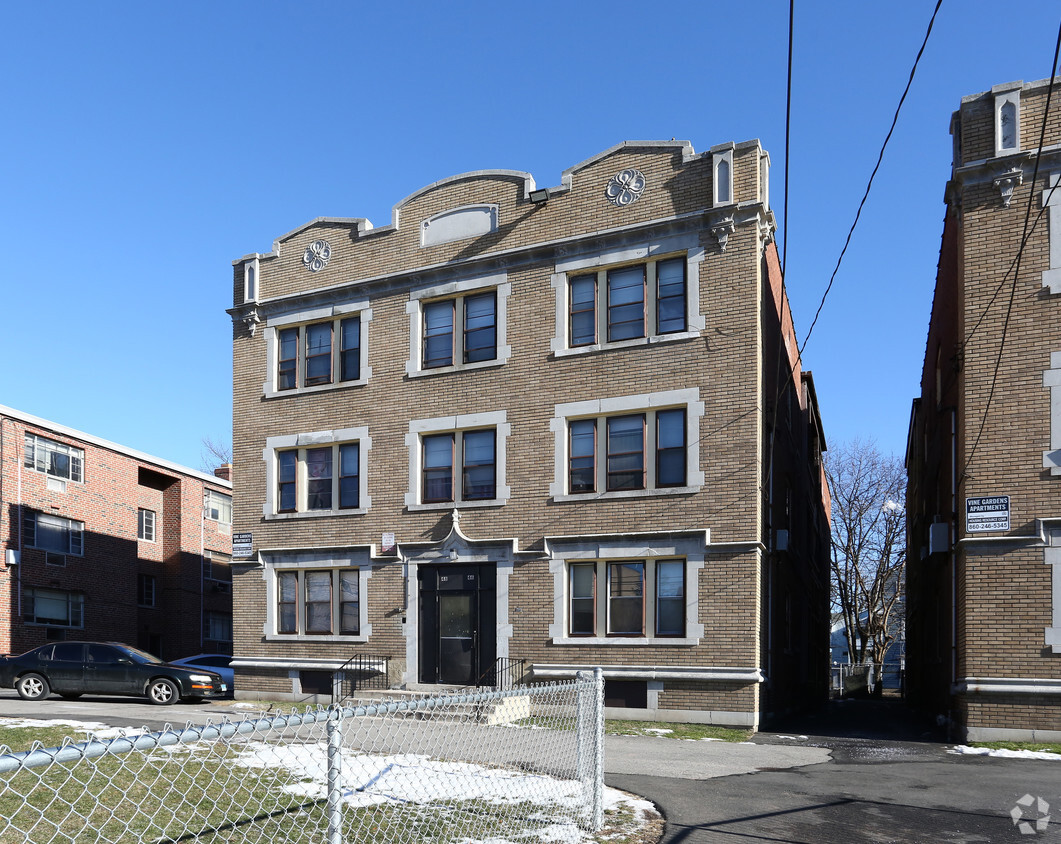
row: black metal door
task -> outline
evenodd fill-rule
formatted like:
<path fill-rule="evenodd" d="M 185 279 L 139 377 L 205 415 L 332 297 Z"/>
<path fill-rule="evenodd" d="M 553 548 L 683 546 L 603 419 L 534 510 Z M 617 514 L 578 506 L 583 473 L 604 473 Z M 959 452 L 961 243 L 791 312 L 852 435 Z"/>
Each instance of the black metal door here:
<path fill-rule="evenodd" d="M 478 685 L 482 677 L 492 669 L 496 651 L 496 571 L 494 565 L 465 565 L 421 567 L 419 571 L 420 625 L 420 682 L 459 685 Z"/>

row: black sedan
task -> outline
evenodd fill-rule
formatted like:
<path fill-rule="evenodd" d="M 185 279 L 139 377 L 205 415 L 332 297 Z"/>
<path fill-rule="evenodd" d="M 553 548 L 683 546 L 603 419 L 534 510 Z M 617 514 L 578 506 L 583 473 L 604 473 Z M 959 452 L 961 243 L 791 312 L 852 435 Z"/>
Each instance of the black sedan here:
<path fill-rule="evenodd" d="M 24 700 L 42 700 L 54 691 L 64 698 L 72 699 L 84 694 L 147 696 L 151 703 L 161 705 L 173 704 L 179 700 L 223 697 L 228 689 L 220 676 L 212 672 L 169 664 L 150 654 L 125 644 L 63 641 L 41 646 L 18 656 L 0 657 L 0 687 L 13 687 Z"/>

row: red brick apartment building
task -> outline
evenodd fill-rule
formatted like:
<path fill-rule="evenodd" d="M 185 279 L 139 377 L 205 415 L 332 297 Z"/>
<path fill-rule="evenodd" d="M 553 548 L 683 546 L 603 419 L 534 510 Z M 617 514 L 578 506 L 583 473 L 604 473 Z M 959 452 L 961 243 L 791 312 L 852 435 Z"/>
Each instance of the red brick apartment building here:
<path fill-rule="evenodd" d="M 19 653 L 54 639 L 115 640 L 138 646 L 169 660 L 205 651 L 231 652 L 231 481 L 205 474 L 0 405 L 0 547 L 4 564 L 0 568 L 0 653 Z M 227 466 L 217 473 L 228 476 Z"/>
<path fill-rule="evenodd" d="M 268 254 L 251 254 L 234 262 L 234 528 L 244 541 L 234 562 L 236 687 L 299 700 L 328 690 L 331 675 L 360 654 L 396 688 L 417 689 L 571 677 L 580 669 L 603 666 L 610 714 L 756 726 L 769 717 L 823 698 L 827 689 L 829 512 L 820 456 L 825 444 L 811 375 L 801 369 L 776 250 L 768 194 L 769 158 L 757 141 L 724 144 L 698 155 L 688 142 L 624 142 L 565 171 L 559 186 L 539 190 L 529 173 L 501 170 L 470 172 L 434 183 L 396 204 L 390 224 L 376 229 L 365 219 L 318 218 L 278 238 Z"/>
<path fill-rule="evenodd" d="M 1050 81 L 1006 84 L 963 98 L 950 123 L 954 149 L 952 175 L 945 192 L 946 214 L 919 398 L 914 400 L 908 443 L 907 687 L 913 703 L 949 721 L 957 738 L 973 740 L 1061 740 L 1061 188 L 1061 91 L 1056 78 L 1043 147 L 1039 148 Z M 1030 202 L 1030 233 L 1021 255 L 1021 239 Z"/>

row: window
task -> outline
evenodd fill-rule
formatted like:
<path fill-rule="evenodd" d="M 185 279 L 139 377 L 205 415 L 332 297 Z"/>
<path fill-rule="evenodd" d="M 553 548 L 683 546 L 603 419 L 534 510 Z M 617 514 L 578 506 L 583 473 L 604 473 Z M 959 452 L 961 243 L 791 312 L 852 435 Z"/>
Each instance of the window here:
<path fill-rule="evenodd" d="M 491 429 L 442 434 L 423 437 L 423 502 L 454 502 L 454 455 L 461 454 L 461 500 L 487 500 L 496 498 L 496 465 L 495 432 Z"/>
<path fill-rule="evenodd" d="M 230 525 L 232 521 L 232 499 L 230 495 L 217 492 L 208 488 L 204 493 L 204 508 L 207 519 Z"/>
<path fill-rule="evenodd" d="M 360 448 L 358 443 L 342 443 L 319 447 L 288 450 L 277 453 L 277 487 L 278 512 L 323 512 L 360 508 Z M 300 494 L 300 488 L 306 491 Z"/>
<path fill-rule="evenodd" d="M 571 562 L 567 566 L 567 635 L 571 637 L 640 637 L 645 638 L 684 637 L 686 633 L 685 561 L 680 559 L 666 560 L 604 560 Z M 603 601 L 597 601 L 598 583 L 605 583 Z"/>
<path fill-rule="evenodd" d="M 608 575 L 607 635 L 643 635 L 645 618 L 645 564 L 641 562 L 607 563 Z"/>
<path fill-rule="evenodd" d="M 367 474 L 364 470 L 367 452 L 371 445 L 367 427 L 267 438 L 265 454 L 268 482 L 265 515 L 323 515 L 345 513 L 362 513 L 371 505 L 367 491 Z"/>
<path fill-rule="evenodd" d="M 83 482 L 84 451 L 31 433 L 25 433 L 24 467 L 44 473 L 52 477 L 77 482 Z"/>
<path fill-rule="evenodd" d="M 574 636 L 595 634 L 596 598 L 596 563 L 591 563 L 571 564 L 569 571 L 570 575 L 570 635 Z"/>
<path fill-rule="evenodd" d="M 511 347 L 506 344 L 506 305 L 511 289 L 505 273 L 415 290 L 407 306 L 411 321 L 411 337 L 410 358 L 405 366 L 407 375 L 414 377 L 456 370 L 496 365 L 505 362 L 511 355 Z"/>
<path fill-rule="evenodd" d="M 641 264 L 612 268 L 572 277 L 569 283 L 568 332 L 570 347 L 596 345 L 603 337 L 609 343 L 683 332 L 687 331 L 687 305 L 686 260 L 684 256 Z M 603 291 L 605 307 L 598 308 L 598 290 Z"/>
<path fill-rule="evenodd" d="M 497 297 L 494 291 L 457 298 L 423 303 L 424 329 L 422 368 L 427 369 L 454 365 L 455 356 L 460 355 L 464 364 L 494 360 L 497 356 Z"/>
<path fill-rule="evenodd" d="M 479 504 L 494 505 L 506 502 L 511 492 L 504 484 L 504 444 L 509 432 L 505 412 L 499 412 L 414 421 L 410 426 L 410 492 L 406 497 L 406 505 L 412 508 L 462 504 L 473 506 Z"/>
<path fill-rule="evenodd" d="M 704 475 L 699 466 L 699 444 L 695 434 L 704 411 L 696 389 L 558 404 L 552 427 L 556 436 L 556 479 L 549 489 L 555 501 L 600 497 L 694 492 L 702 487 Z"/>
<path fill-rule="evenodd" d="M 27 623 L 80 628 L 84 627 L 84 596 L 78 593 L 34 588 L 30 587 L 23 590 L 23 620 Z"/>
<path fill-rule="evenodd" d="M 83 555 L 83 523 L 59 517 L 27 510 L 23 517 L 23 539 L 27 546 L 63 554 L 79 556 Z"/>
<path fill-rule="evenodd" d="M 156 606 L 156 579 L 153 575 L 143 574 L 138 574 L 137 583 L 138 605 L 146 607 L 152 607 Z"/>
<path fill-rule="evenodd" d="M 207 611 L 203 617 L 203 649 L 211 651 L 231 652 L 233 639 L 232 634 L 232 618 L 231 614 L 212 611 Z M 219 661 L 214 664 L 220 667 L 227 667 L 228 663 Z M 205 659 L 199 662 L 206 665 L 212 664 Z"/>
<path fill-rule="evenodd" d="M 155 527 L 156 513 L 152 510 L 143 508 L 139 508 L 138 513 L 138 539 L 153 542 L 155 541 Z"/>
<path fill-rule="evenodd" d="M 699 336 L 707 323 L 700 309 L 700 266 L 704 258 L 704 249 L 695 235 L 681 235 L 598 254 L 581 255 L 557 261 L 551 283 L 556 296 L 556 333 L 550 345 L 553 355 L 559 357 L 588 353 L 596 350 L 690 339 Z"/>
<path fill-rule="evenodd" d="M 231 584 L 232 579 L 231 566 L 231 556 L 221 552 L 205 550 L 202 557 L 202 575 L 204 580 L 217 582 L 214 584 Z"/>
<path fill-rule="evenodd" d="M 337 633 L 341 636 L 356 636 L 360 634 L 360 571 L 355 568 L 321 570 L 282 570 L 277 572 L 277 596 L 276 629 L 278 634 L 293 635 L 301 634 L 322 635 Z"/>
<path fill-rule="evenodd" d="M 365 383 L 370 374 L 365 343 L 371 313 L 367 300 L 269 319 L 266 338 L 271 371 L 263 391 L 268 398 L 288 393 L 333 388 L 337 386 Z"/>

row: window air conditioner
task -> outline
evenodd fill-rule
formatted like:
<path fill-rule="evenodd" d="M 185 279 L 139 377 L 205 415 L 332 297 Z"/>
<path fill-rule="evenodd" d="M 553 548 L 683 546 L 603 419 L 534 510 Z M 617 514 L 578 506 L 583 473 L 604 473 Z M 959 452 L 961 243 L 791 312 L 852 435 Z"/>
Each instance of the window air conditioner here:
<path fill-rule="evenodd" d="M 775 551 L 787 551 L 788 549 L 789 531 L 786 529 L 778 529 L 775 534 Z"/>
<path fill-rule="evenodd" d="M 929 526 L 929 554 L 944 553 L 950 550 L 950 527 L 948 523 L 944 522 L 935 522 Z"/>

